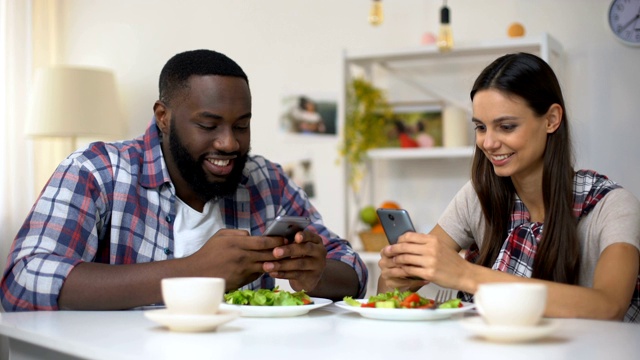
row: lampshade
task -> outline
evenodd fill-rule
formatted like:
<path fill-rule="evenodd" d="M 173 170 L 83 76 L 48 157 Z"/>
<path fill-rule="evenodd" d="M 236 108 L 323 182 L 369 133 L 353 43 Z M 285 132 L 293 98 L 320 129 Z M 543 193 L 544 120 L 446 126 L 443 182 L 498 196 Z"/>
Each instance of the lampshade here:
<path fill-rule="evenodd" d="M 106 136 L 114 137 L 123 135 L 125 131 L 124 121 L 119 106 L 114 75 L 108 71 L 96 69 L 62 66 L 37 69 L 31 94 L 25 131 L 28 136 L 37 137 L 70 137 L 75 138 L 83 136 L 87 137 Z"/>

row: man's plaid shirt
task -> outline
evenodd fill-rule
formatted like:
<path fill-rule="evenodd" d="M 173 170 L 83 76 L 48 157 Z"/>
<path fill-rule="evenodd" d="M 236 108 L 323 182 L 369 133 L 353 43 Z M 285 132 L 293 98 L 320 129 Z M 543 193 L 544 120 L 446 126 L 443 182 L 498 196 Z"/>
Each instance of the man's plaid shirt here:
<path fill-rule="evenodd" d="M 35 310 L 58 310 L 58 296 L 64 281 L 74 266 L 82 262 L 96 262 L 110 264 L 130 264 L 164 260 L 173 258 L 173 225 L 176 215 L 176 195 L 161 151 L 159 135 L 154 119 L 143 136 L 129 141 L 113 143 L 93 143 L 88 148 L 74 153 L 61 163 L 45 187 L 15 239 L 0 286 L 2 305 L 6 311 Z M 359 297 L 365 296 L 367 277 L 366 266 L 348 243 L 326 228 L 319 213 L 309 202 L 306 194 L 285 175 L 280 166 L 259 156 L 250 156 L 245 167 L 242 180 L 234 196 L 221 199 L 222 214 L 226 227 L 248 230 L 252 235 L 260 235 L 278 214 L 309 216 L 313 222 L 312 226 L 322 238 L 327 250 L 327 258 L 342 261 L 356 270 L 360 283 Z M 245 288 L 273 288 L 275 280 L 265 274 Z"/>

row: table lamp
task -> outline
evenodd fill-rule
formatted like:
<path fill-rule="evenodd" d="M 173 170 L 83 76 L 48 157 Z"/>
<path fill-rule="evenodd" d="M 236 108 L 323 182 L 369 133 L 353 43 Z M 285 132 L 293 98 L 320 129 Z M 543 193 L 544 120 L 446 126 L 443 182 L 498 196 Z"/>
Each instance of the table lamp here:
<path fill-rule="evenodd" d="M 125 131 L 125 126 L 119 106 L 114 75 L 109 71 L 97 69 L 64 66 L 37 69 L 30 99 L 25 132 L 29 137 L 63 137 L 72 138 L 74 151 L 78 137 L 95 137 L 108 136 L 112 138 L 122 136 Z"/>

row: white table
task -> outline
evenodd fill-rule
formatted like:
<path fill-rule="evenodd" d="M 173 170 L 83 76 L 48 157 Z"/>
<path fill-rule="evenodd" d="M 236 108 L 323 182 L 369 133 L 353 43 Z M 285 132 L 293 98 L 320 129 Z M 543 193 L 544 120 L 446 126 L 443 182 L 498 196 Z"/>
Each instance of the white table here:
<path fill-rule="evenodd" d="M 366 359 L 489 359 L 637 359 L 640 355 L 640 326 L 615 322 L 563 319 L 557 332 L 549 338 L 530 343 L 508 344 L 492 343 L 473 336 L 461 326 L 462 314 L 450 319 L 434 321 L 389 321 L 366 319 L 355 313 L 345 311 L 332 304 L 299 317 L 285 318 L 239 318 L 220 326 L 217 331 L 204 333 L 183 333 L 171 332 L 144 317 L 143 311 L 83 312 L 77 311 L 0 313 L 0 334 L 10 337 L 10 359 L 72 359 L 76 358 L 111 359 L 304 359 Z"/>

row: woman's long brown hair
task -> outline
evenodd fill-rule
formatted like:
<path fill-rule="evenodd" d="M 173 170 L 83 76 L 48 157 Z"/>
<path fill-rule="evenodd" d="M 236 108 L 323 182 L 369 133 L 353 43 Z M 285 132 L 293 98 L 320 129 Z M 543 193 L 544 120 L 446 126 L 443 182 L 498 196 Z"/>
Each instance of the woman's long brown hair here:
<path fill-rule="evenodd" d="M 542 238 L 538 246 L 533 268 L 533 277 L 548 280 L 570 284 L 577 284 L 579 275 L 580 253 L 577 231 L 577 221 L 573 214 L 573 181 L 574 173 L 572 147 L 564 102 L 559 83 L 551 67 L 544 61 L 535 55 L 524 53 L 503 55 L 485 68 L 476 80 L 470 94 L 472 102 L 476 92 L 493 88 L 507 95 L 521 97 L 538 117 L 546 114 L 552 104 L 558 104 L 562 107 L 563 113 L 559 128 L 553 133 L 547 135 L 544 157 L 542 188 L 545 214 Z M 490 162 L 481 150 L 476 146 L 471 177 L 474 188 L 478 196 L 487 225 L 477 263 L 487 267 L 492 267 L 508 234 L 515 192 L 513 184 L 509 177 L 500 177 L 496 175 Z"/>

